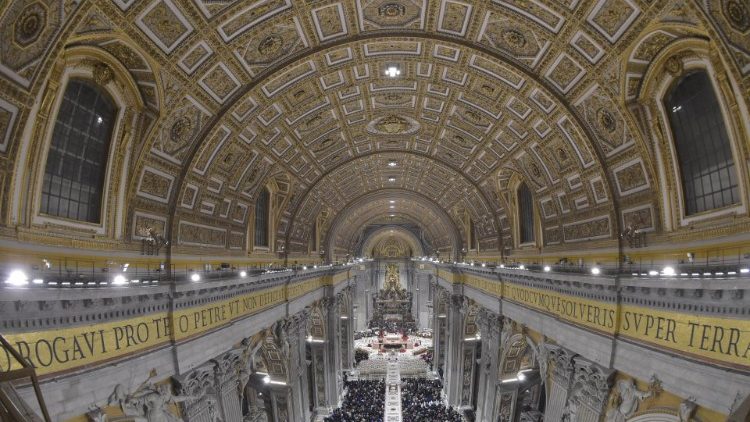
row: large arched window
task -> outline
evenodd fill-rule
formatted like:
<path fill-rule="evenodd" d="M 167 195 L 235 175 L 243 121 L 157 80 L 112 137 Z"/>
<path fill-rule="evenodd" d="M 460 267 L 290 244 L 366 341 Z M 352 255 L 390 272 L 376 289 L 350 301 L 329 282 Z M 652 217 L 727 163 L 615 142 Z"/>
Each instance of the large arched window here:
<path fill-rule="evenodd" d="M 525 183 L 521 183 L 517 191 L 518 206 L 520 243 L 525 243 L 534 242 L 535 239 L 534 232 L 533 197 L 530 191 Z"/>
<path fill-rule="evenodd" d="M 727 206 L 740 202 L 740 194 L 730 142 L 720 106 L 708 74 L 704 71 L 697 71 L 686 75 L 676 83 L 664 98 L 664 103 L 672 131 L 681 179 L 684 204 L 684 212 L 686 216 Z"/>
<path fill-rule="evenodd" d="M 269 247 L 269 214 L 270 194 L 267 188 L 261 190 L 256 201 L 255 210 L 254 246 L 259 247 Z"/>
<path fill-rule="evenodd" d="M 317 251 L 318 247 L 317 246 L 317 219 L 313 221 L 310 239 L 310 250 L 313 251 Z"/>
<path fill-rule="evenodd" d="M 41 196 L 41 212 L 48 215 L 99 224 L 101 220 L 101 213 L 104 181 L 111 138 L 117 112 L 114 104 L 107 94 L 93 84 L 78 80 L 71 80 L 67 86 L 57 116 L 46 163 Z"/>
<path fill-rule="evenodd" d="M 472 218 L 469 218 L 469 249 L 477 249 L 476 241 L 476 229 L 475 224 Z"/>

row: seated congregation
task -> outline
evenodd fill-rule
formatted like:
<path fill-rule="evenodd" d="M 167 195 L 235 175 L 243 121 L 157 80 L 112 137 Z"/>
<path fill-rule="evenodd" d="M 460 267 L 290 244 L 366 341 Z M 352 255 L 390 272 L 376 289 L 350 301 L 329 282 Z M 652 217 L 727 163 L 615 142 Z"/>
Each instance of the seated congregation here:
<path fill-rule="evenodd" d="M 324 422 L 383 422 L 384 410 L 385 382 L 381 380 L 364 380 L 360 381 L 345 381 L 346 394 L 341 407 L 334 410 L 331 415 L 324 418 Z"/>
<path fill-rule="evenodd" d="M 418 378 L 404 380 L 401 391 L 403 420 L 411 422 L 431 422 L 435 421 L 446 422 L 462 422 L 462 416 L 452 407 L 446 407 L 445 403 L 441 396 L 442 388 L 442 383 L 439 379 L 433 380 Z"/>

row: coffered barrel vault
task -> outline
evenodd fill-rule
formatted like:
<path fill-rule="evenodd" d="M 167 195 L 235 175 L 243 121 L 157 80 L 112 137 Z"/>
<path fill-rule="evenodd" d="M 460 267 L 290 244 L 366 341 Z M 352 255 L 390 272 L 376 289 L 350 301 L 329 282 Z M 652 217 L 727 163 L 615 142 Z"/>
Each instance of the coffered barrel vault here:
<path fill-rule="evenodd" d="M 339 209 L 371 186 L 388 187 L 389 170 L 394 169 L 395 185 L 433 197 L 448 213 L 464 212 L 472 218 L 482 250 L 514 249 L 514 180 L 525 180 L 533 191 L 540 217 L 541 245 L 551 247 L 584 239 L 615 239 L 624 223 L 638 222 L 642 229 L 660 231 L 663 215 L 651 138 L 646 116 L 620 105 L 635 96 L 657 52 L 682 39 L 712 37 L 731 62 L 731 79 L 742 85 L 747 73 L 743 20 L 746 7 L 735 1 L 724 7 L 688 3 L 654 5 L 633 1 L 542 3 L 438 1 L 275 2 L 257 3 L 156 0 L 152 2 L 99 1 L 67 4 L 64 12 L 48 14 L 14 4 L 3 14 L 6 20 L 29 18 L 28 32 L 44 27 L 44 37 L 17 34 L 6 55 L 5 143 L 7 170 L 25 166 L 14 154 L 34 146 L 24 135 L 35 125 L 26 117 L 41 112 L 22 101 L 25 91 L 50 97 L 46 76 L 58 53 L 79 44 L 100 48 L 128 71 L 148 111 L 141 114 L 131 167 L 123 235 L 137 241 L 145 226 L 160 226 L 177 250 L 201 245 L 246 250 L 246 225 L 259 187 L 275 184 L 274 248 L 301 254 L 317 211 Z M 21 170 L 7 176 L 13 179 L 4 210 L 6 221 L 29 223 L 35 211 L 21 207 L 30 176 Z M 24 70 L 10 60 L 12 47 L 31 55 L 30 45 L 39 50 Z M 385 160 L 404 153 L 402 167 L 388 169 Z M 368 187 L 355 183 L 347 171 L 366 175 Z M 455 183 L 456 188 L 440 194 L 439 181 Z M 383 74 L 391 66 L 401 73 L 393 79 Z M 593 228 L 582 230 L 578 221 L 591 221 Z M 63 21 L 40 20 L 53 15 Z M 195 236 L 214 239 L 196 242 Z M 620 57 L 630 57 L 625 67 Z"/>

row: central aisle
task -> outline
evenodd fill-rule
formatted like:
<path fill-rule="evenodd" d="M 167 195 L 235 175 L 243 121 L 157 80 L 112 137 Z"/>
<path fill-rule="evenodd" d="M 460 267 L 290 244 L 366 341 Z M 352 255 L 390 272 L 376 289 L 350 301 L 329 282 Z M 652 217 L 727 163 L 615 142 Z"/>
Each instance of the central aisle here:
<path fill-rule="evenodd" d="M 384 418 L 385 422 L 402 422 L 401 405 L 401 382 L 399 358 L 398 354 L 393 354 L 387 358 L 386 386 L 385 407 Z"/>

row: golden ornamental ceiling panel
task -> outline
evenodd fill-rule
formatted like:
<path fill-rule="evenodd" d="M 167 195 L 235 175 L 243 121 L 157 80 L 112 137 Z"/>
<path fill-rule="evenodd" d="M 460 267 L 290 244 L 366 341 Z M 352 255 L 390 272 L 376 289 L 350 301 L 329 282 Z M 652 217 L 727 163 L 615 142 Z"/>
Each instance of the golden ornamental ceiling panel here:
<path fill-rule="evenodd" d="M 0 9 L 4 41 L 0 49 L 0 152 L 5 155 L 32 107 L 25 98 L 35 98 L 56 53 L 69 42 L 97 46 L 115 58 L 130 72 L 154 120 L 133 167 L 135 206 L 152 215 L 170 205 L 216 225 L 242 221 L 259 188 L 281 173 L 287 179 L 278 236 L 300 241 L 297 225 L 325 207 L 335 212 L 365 194 L 393 188 L 412 192 L 448 210 L 459 204 L 471 213 L 484 237 L 507 236 L 508 174 L 518 175 L 532 187 L 545 217 L 560 239 L 571 233 L 571 219 L 589 215 L 604 233 L 611 201 L 625 197 L 629 218 L 648 219 L 655 204 L 647 197 L 655 185 L 649 149 L 622 102 L 636 97 L 649 62 L 667 45 L 685 36 L 703 32 L 721 37 L 741 75 L 750 75 L 750 13 L 745 1 L 650 2 L 643 0 L 491 0 L 386 0 L 316 1 L 160 0 L 16 1 Z"/>

